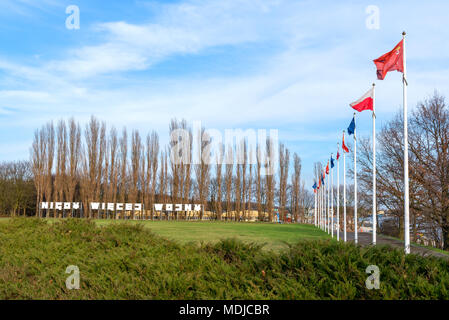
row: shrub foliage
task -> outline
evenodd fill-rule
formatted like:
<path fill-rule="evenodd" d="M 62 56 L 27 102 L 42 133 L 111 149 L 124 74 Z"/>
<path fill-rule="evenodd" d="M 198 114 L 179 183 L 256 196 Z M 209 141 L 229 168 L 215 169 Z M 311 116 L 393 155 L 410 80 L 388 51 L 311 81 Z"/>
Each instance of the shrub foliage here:
<path fill-rule="evenodd" d="M 263 250 L 261 245 L 241 242 L 235 239 L 222 240 L 214 244 L 181 244 L 155 235 L 148 229 L 136 224 L 124 223 L 110 224 L 100 227 L 90 220 L 68 219 L 53 223 L 34 218 L 16 218 L 0 224 L 0 299 L 7 299 L 449 299 L 449 262 L 442 259 L 412 255 L 405 256 L 402 251 L 388 247 L 371 247 L 363 248 L 333 241 L 301 241 L 280 252 Z M 68 290 L 64 282 L 68 276 L 65 272 L 68 265 L 77 265 L 80 271 L 80 290 Z M 380 290 L 368 290 L 364 284 L 369 275 L 365 271 L 368 265 L 377 265 L 380 270 Z"/>

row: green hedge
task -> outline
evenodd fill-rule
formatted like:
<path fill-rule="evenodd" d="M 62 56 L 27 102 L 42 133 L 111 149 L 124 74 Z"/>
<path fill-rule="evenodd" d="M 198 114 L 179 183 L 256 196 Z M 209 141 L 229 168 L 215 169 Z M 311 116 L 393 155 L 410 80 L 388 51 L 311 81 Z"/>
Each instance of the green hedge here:
<path fill-rule="evenodd" d="M 388 247 L 370 247 L 364 248 L 332 241 L 302 241 L 278 253 L 261 249 L 261 245 L 244 243 L 231 238 L 214 244 L 184 245 L 160 237 L 138 224 L 124 223 L 111 224 L 99 227 L 94 222 L 87 220 L 68 219 L 53 223 L 33 218 L 17 218 L 0 224 L 0 299 L 7 299 L 449 299 L 449 262 L 442 259 L 412 255 L 405 256 L 402 251 Z M 69 264 L 80 267 L 80 290 L 68 290 L 64 284 L 68 275 L 64 272 Z M 377 265 L 380 270 L 380 290 L 368 290 L 364 284 L 368 275 L 365 271 L 368 265 Z"/>

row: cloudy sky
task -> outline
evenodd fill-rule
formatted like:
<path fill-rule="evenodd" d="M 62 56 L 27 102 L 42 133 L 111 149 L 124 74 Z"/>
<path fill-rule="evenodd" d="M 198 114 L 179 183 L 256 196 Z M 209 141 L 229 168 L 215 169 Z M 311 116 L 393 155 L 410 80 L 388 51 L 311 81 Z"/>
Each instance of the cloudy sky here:
<path fill-rule="evenodd" d="M 73 116 L 83 124 L 92 114 L 118 128 L 139 129 L 143 135 L 153 129 L 158 131 L 164 142 L 168 140 L 168 124 L 171 117 L 184 118 L 190 122 L 201 121 L 204 126 L 221 130 L 234 128 L 279 129 L 279 139 L 302 157 L 304 177 L 308 184 L 312 179 L 312 166 L 315 161 L 325 162 L 331 152 L 335 152 L 343 130 L 351 121 L 352 111 L 347 104 L 358 98 L 376 81 L 376 105 L 379 127 L 402 108 L 401 74 L 390 72 L 384 81 L 377 81 L 372 60 L 392 49 L 401 38 L 401 31 L 407 30 L 407 63 L 410 109 L 436 90 L 448 95 L 449 76 L 449 29 L 447 25 L 449 2 L 445 1 L 238 1 L 188 1 L 16 0 L 1 0 L 0 8 L 0 161 L 28 159 L 33 131 L 48 121 Z M 77 4 L 80 11 L 80 29 L 66 29 L 66 7 Z M 359 135 L 369 135 L 371 131 L 371 118 L 368 111 L 359 115 L 358 125 Z M 366 9 L 371 5 L 379 7 L 379 28 L 368 28 L 366 22 L 370 15 Z"/>

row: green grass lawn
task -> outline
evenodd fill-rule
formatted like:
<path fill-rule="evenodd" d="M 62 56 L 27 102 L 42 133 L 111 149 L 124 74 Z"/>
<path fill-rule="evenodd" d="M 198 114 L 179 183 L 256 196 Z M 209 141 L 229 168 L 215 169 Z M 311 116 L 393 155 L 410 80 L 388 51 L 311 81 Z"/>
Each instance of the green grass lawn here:
<path fill-rule="evenodd" d="M 208 221 L 150 221 L 126 220 L 126 222 L 143 225 L 144 227 L 149 229 L 157 235 L 167 239 L 174 240 L 180 244 L 193 243 L 197 244 L 204 243 L 215 243 L 223 239 L 235 238 L 247 243 L 252 242 L 262 245 L 264 249 L 273 250 L 277 250 L 287 248 L 289 244 L 293 244 L 300 240 L 318 240 L 331 239 L 331 236 L 322 230 L 311 225 L 301 224 L 284 224 L 249 222 L 230 222 Z M 109 224 L 119 224 L 125 222 L 122 220 L 115 220 L 95 219 L 94 222 L 100 226 L 105 226 Z M 52 223 L 60 221 L 60 219 L 43 219 Z M 10 218 L 2 218 L 0 222 L 6 222 Z"/>
<path fill-rule="evenodd" d="M 183 244 L 191 242 L 198 243 L 214 243 L 222 239 L 235 238 L 247 242 L 253 242 L 264 245 L 265 249 L 277 250 L 288 247 L 288 244 L 292 244 L 304 239 L 311 240 L 327 239 L 331 238 L 327 233 L 311 225 L 297 224 L 250 223 L 201 221 L 203 222 L 183 221 L 131 221 L 132 223 L 141 224 L 159 236 L 176 241 Z M 96 224 L 103 225 L 123 222 L 115 220 L 95 220 Z"/>
<path fill-rule="evenodd" d="M 0 223 L 0 299 L 281 299 L 449 299 L 449 263 L 445 260 L 432 257 L 423 257 L 412 254 L 405 256 L 404 251 L 388 247 L 360 247 L 353 244 L 321 239 L 322 235 L 309 226 L 294 225 L 175 222 L 114 222 L 79 219 L 50 220 L 31 218 L 6 219 Z M 380 290 L 370 290 L 364 285 L 367 277 L 366 268 L 370 265 L 377 265 L 380 271 Z M 80 274 L 80 289 L 68 290 L 65 282 L 68 276 L 65 269 L 71 265 L 78 266 Z M 263 250 L 260 244 L 267 241 L 275 247 L 286 241 L 293 241 L 291 245 L 277 251 Z M 205 235 L 197 235 L 185 240 L 188 233 L 207 233 L 214 236 L 214 243 L 198 243 Z M 257 241 L 239 241 L 238 237 L 246 236 Z M 230 239 L 218 240 L 228 235 L 236 236 Z M 158 235 L 165 232 L 165 237 Z"/>

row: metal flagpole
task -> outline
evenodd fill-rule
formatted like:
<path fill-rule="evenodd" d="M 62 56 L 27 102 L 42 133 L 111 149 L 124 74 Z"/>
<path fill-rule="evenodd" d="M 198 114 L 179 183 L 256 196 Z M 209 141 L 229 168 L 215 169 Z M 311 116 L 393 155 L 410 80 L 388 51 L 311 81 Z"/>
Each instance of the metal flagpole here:
<path fill-rule="evenodd" d="M 329 175 L 327 175 L 327 210 L 327 220 L 326 218 L 327 229 L 328 235 L 330 232 L 330 197 L 330 182 Z"/>
<path fill-rule="evenodd" d="M 319 193 L 319 227 L 322 228 L 321 218 L 322 202 L 321 204 L 322 200 L 322 195 L 321 197 L 322 192 L 322 188 L 320 186 Z"/>
<path fill-rule="evenodd" d="M 323 183 L 323 230 L 327 232 L 326 225 L 327 227 L 326 222 L 326 187 L 327 187 L 326 182 L 326 174 L 324 174 Z"/>
<path fill-rule="evenodd" d="M 373 235 L 372 239 L 373 245 L 376 245 L 377 220 L 376 196 L 376 138 L 375 121 L 376 117 L 375 112 L 375 83 L 373 83 L 373 111 L 372 115 L 373 123 L 373 196 L 372 217 Z"/>
<path fill-rule="evenodd" d="M 338 157 L 339 153 L 339 143 L 337 143 L 337 183 L 337 223 L 337 241 L 341 240 L 340 239 L 339 233 L 340 235 L 340 227 L 339 212 L 339 208 L 340 204 L 339 199 L 339 191 L 340 187 L 339 180 L 339 161 Z"/>
<path fill-rule="evenodd" d="M 318 219 L 318 224 L 320 228 L 322 227 L 321 222 L 321 195 L 322 189 L 320 186 L 319 193 L 318 202 L 319 202 Z"/>
<path fill-rule="evenodd" d="M 344 229 L 343 227 L 344 235 L 344 242 L 348 241 L 347 240 L 346 233 L 347 226 L 346 213 L 346 180 L 345 161 L 345 152 L 343 149 L 343 173 L 344 171 L 343 180 L 344 184 L 343 193 L 343 219 Z M 344 137 L 344 129 L 343 131 L 343 139 Z"/>
<path fill-rule="evenodd" d="M 320 224 L 320 187 L 319 189 L 317 185 L 317 225 L 319 228 Z"/>
<path fill-rule="evenodd" d="M 320 184 L 317 184 L 317 199 L 316 197 L 317 204 L 316 221 L 316 225 L 318 228 L 319 224 L 319 202 L 320 196 L 319 198 L 320 190 L 318 186 Z"/>
<path fill-rule="evenodd" d="M 331 231 L 332 239 L 334 236 L 334 169 L 332 166 L 333 153 L 331 153 L 331 183 L 330 187 L 331 191 Z"/>
<path fill-rule="evenodd" d="M 357 217 L 357 172 L 356 163 L 357 165 L 356 157 L 357 153 L 356 152 L 356 129 L 356 113 L 354 113 L 354 125 L 355 123 L 354 132 L 354 241 L 356 245 L 358 242 Z"/>
<path fill-rule="evenodd" d="M 323 182 L 323 187 L 322 185 L 323 190 L 322 199 L 323 197 L 322 204 L 323 202 L 322 214 L 322 218 L 323 230 L 326 231 L 326 225 L 325 221 L 326 215 L 326 186 L 325 182 L 326 182 L 325 174 L 324 173 Z"/>
<path fill-rule="evenodd" d="M 324 207 L 325 209 L 324 197 L 325 187 L 324 180 L 323 178 L 323 183 L 321 187 L 322 191 L 321 196 L 321 206 L 322 204 L 321 211 L 321 225 L 323 231 L 324 229 Z M 322 177 L 322 172 L 321 174 L 321 179 Z"/>
<path fill-rule="evenodd" d="M 321 227 L 323 231 L 324 229 L 324 196 L 325 188 L 324 183 L 321 188 Z"/>
<path fill-rule="evenodd" d="M 325 220 L 326 212 L 326 196 L 325 198 L 326 192 L 325 177 L 324 175 L 322 189 L 322 228 L 325 232 L 326 230 Z"/>
<path fill-rule="evenodd" d="M 324 183 L 321 187 L 321 201 L 320 224 L 322 230 L 324 229 L 323 222 L 323 216 L 324 202 L 323 204 L 324 199 L 323 195 L 324 189 Z M 321 173 L 320 179 L 322 179 L 322 175 Z"/>
<path fill-rule="evenodd" d="M 407 93 L 407 89 L 406 66 L 406 54 L 405 37 L 406 33 L 405 31 L 402 33 L 403 37 L 403 100 L 403 110 L 404 132 L 404 231 L 405 253 L 408 254 L 410 253 L 410 239 L 409 216 L 409 184 L 408 161 L 408 132 Z"/>
<path fill-rule="evenodd" d="M 317 225 L 319 228 L 320 224 L 320 194 L 321 190 L 319 189 L 318 188 L 317 195 L 317 210 L 318 208 L 317 213 Z"/>
<path fill-rule="evenodd" d="M 325 196 L 326 192 L 325 187 L 326 189 L 325 181 L 325 177 L 323 178 L 322 193 L 322 227 L 323 231 L 326 231 L 325 226 L 325 214 L 326 216 L 325 209 L 326 204 L 325 200 Z"/>
<path fill-rule="evenodd" d="M 321 229 L 321 188 L 319 188 L 318 191 L 318 225 Z"/>
<path fill-rule="evenodd" d="M 328 182 L 327 175 L 325 172 L 325 177 L 324 179 L 326 183 L 325 186 L 325 196 L 324 194 L 325 200 L 325 212 L 324 219 L 325 231 L 328 232 L 328 226 L 327 222 L 328 216 Z"/>
<path fill-rule="evenodd" d="M 323 177 L 322 194 L 322 229 L 325 231 L 325 199 L 325 188 L 324 179 Z"/>
<path fill-rule="evenodd" d="M 314 225 L 316 228 L 317 224 L 317 190 L 315 186 L 314 193 L 314 205 L 315 203 L 314 208 Z"/>
<path fill-rule="evenodd" d="M 324 183 L 323 188 L 323 223 L 324 231 L 327 232 L 327 225 L 326 221 L 327 213 L 327 191 L 326 174 L 324 174 L 324 178 L 323 179 Z"/>

